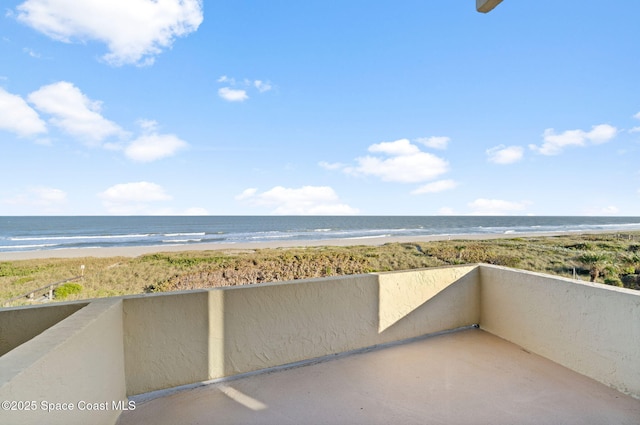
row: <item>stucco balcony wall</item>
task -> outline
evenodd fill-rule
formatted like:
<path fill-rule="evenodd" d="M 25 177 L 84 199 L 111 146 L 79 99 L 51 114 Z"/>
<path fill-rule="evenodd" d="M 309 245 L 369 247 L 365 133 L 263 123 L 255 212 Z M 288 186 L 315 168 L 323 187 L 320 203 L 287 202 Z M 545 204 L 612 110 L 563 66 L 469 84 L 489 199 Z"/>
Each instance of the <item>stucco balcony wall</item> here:
<path fill-rule="evenodd" d="M 403 272 L 349 276 L 217 289 L 203 291 L 124 298 L 124 313 L 125 356 L 128 394 L 132 395 L 254 371 L 423 335 L 478 323 L 480 316 L 478 271 L 476 265 Z"/>
<path fill-rule="evenodd" d="M 15 406 L 5 404 L 0 412 L 0 424 L 50 424 L 55 425 L 90 424 L 114 424 L 121 411 L 113 408 L 112 401 L 127 403 L 123 357 L 122 304 L 121 299 L 101 299 L 87 303 L 76 303 L 77 311 L 0 357 L 0 401 L 5 402 L 16 402 Z M 4 320 L 20 318 L 14 324 L 21 329 L 23 320 L 33 323 L 36 318 L 51 318 L 51 311 L 45 311 L 46 307 L 33 307 L 29 309 L 6 310 Z M 72 410 L 46 411 L 52 403 L 54 408 L 67 409 L 72 405 Z M 104 409 L 94 403 L 108 402 Z M 26 312 L 30 312 L 34 316 L 28 319 Z"/>
<path fill-rule="evenodd" d="M 621 288 L 494 266 L 480 265 L 481 292 L 481 328 L 577 372 L 585 375 L 627 394 L 640 398 L 640 292 Z"/>
<path fill-rule="evenodd" d="M 0 309 L 0 346 L 6 353 L 0 357 L 0 400 L 63 402 L 114 402 L 132 396 L 330 357 L 337 353 L 351 352 L 477 324 L 486 331 L 640 400 L 640 292 L 488 265 L 462 266 L 315 279 L 237 287 L 92 300 L 48 306 Z M 73 423 L 115 424 L 120 410 L 112 408 L 105 411 L 19 412 L 0 410 L 0 423 Z"/>

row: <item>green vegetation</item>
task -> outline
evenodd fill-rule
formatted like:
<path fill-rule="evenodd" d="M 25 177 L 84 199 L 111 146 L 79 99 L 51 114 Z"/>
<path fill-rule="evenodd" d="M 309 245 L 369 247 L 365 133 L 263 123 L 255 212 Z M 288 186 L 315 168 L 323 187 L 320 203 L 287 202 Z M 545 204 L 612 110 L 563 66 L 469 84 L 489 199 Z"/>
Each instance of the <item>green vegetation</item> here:
<path fill-rule="evenodd" d="M 76 283 L 66 283 L 57 287 L 54 291 L 54 295 L 55 299 L 62 300 L 69 299 L 72 295 L 76 295 L 81 293 L 83 289 L 83 285 Z"/>
<path fill-rule="evenodd" d="M 640 290 L 640 232 L 626 234 L 598 234 L 502 239 L 442 241 L 411 243 L 392 243 L 381 246 L 319 247 L 224 251 L 196 251 L 154 254 L 137 257 L 47 259 L 0 262 L 0 300 L 6 300 L 51 283 L 80 275 L 80 265 L 85 265 L 85 275 L 78 290 L 77 283 L 61 285 L 56 291 L 57 299 L 91 298 L 130 294 L 249 284 L 330 276 L 409 269 L 481 262 L 570 277 L 575 273 L 579 279 Z M 27 299 L 13 304 L 26 304 Z"/>

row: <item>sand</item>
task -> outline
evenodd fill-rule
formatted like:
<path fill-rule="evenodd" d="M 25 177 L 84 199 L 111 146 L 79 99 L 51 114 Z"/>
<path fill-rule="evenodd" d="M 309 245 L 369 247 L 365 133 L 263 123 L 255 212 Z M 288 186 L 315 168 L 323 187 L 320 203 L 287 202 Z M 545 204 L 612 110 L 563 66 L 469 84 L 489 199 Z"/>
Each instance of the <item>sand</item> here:
<path fill-rule="evenodd" d="M 345 239 L 279 241 L 244 243 L 218 243 L 179 245 L 168 245 L 125 247 L 66 249 L 0 253 L 0 261 L 53 258 L 114 257 L 136 257 L 142 255 L 161 252 L 171 252 L 217 250 L 244 250 L 322 246 L 354 246 L 359 245 L 376 246 L 393 243 L 425 242 L 443 240 L 482 240 L 504 238 L 527 237 L 541 237 L 562 235 L 568 233 L 540 232 L 539 233 L 479 234 L 444 235 L 394 237 L 357 238 Z M 583 233 L 612 233 L 608 232 L 580 232 Z"/>

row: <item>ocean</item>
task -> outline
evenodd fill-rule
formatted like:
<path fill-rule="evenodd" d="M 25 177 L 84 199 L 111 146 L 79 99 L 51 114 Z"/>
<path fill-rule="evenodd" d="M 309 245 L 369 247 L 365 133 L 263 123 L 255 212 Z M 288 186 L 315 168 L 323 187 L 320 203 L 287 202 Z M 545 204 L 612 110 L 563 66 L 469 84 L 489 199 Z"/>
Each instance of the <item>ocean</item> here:
<path fill-rule="evenodd" d="M 28 217 L 0 217 L 0 252 L 88 248 L 169 245 L 194 245 L 206 243 L 238 243 L 309 240 L 354 239 L 354 245 L 361 239 L 382 237 L 477 234 L 514 234 L 545 232 L 579 232 L 599 230 L 612 231 L 625 231 L 640 230 L 640 217 L 537 217 L 503 216 L 497 217 L 475 216 L 64 216 L 32 216 Z"/>

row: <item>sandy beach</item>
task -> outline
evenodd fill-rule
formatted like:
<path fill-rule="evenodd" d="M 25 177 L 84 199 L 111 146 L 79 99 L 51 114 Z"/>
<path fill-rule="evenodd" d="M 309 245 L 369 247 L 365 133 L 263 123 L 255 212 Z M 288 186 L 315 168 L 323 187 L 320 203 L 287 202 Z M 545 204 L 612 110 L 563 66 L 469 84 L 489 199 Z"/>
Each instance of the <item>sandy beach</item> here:
<path fill-rule="evenodd" d="M 263 242 L 243 243 L 220 243 L 177 245 L 165 245 L 126 247 L 98 248 L 66 249 L 0 253 L 0 261 L 53 258 L 114 257 L 136 257 L 142 255 L 161 252 L 199 251 L 210 250 L 244 250 L 322 246 L 354 246 L 358 245 L 375 246 L 393 243 L 425 242 L 443 240 L 482 240 L 504 238 L 529 237 L 542 237 L 562 235 L 568 233 L 556 232 L 539 232 L 535 233 L 477 234 L 443 235 L 395 237 L 386 237 L 343 239 L 302 240 L 288 241 Z M 616 233 L 609 231 L 578 232 L 581 233 Z"/>

